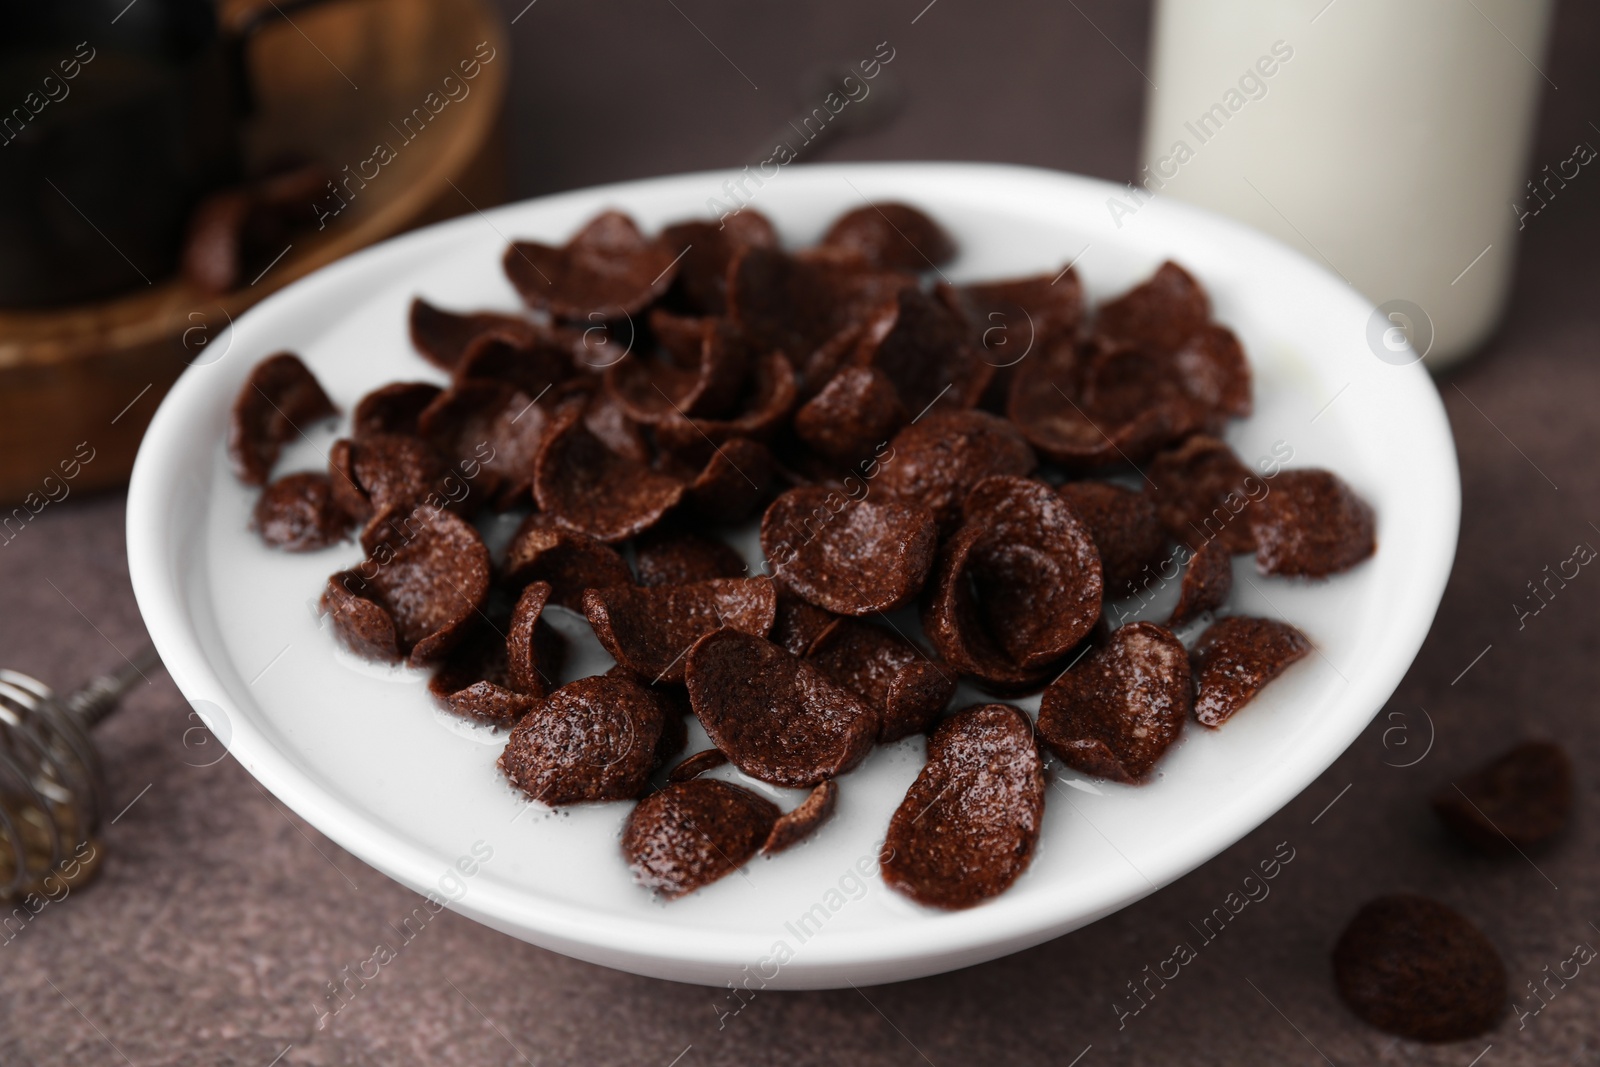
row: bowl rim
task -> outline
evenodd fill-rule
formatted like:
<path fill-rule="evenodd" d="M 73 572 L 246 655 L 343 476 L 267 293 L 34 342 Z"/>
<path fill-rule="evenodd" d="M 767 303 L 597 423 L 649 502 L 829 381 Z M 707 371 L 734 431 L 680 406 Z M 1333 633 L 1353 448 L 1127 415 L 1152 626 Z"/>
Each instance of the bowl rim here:
<path fill-rule="evenodd" d="M 1366 713 L 1343 720 L 1346 729 L 1264 770 L 1254 789 L 1259 803 L 1219 818 L 1142 870 L 1128 869 L 1091 913 L 1035 907 L 1004 912 L 985 907 L 935 917 L 910 937 L 902 930 L 853 932 L 850 937 L 814 941 L 773 987 L 821 988 L 913 977 L 969 965 L 1043 942 L 1125 907 L 1203 864 L 1260 825 L 1306 788 L 1359 736 L 1398 686 L 1430 629 L 1454 561 L 1460 512 L 1460 483 L 1454 444 L 1441 400 L 1421 362 L 1405 367 L 1385 366 L 1386 403 L 1403 403 L 1422 451 L 1407 457 L 1434 493 L 1433 528 L 1407 535 L 1422 546 L 1413 582 L 1388 601 L 1393 639 L 1383 662 L 1367 663 L 1339 700 L 1360 703 Z M 140 447 L 129 487 L 126 527 L 130 575 L 140 610 L 170 676 L 213 732 L 225 732 L 228 750 L 264 787 L 341 847 L 420 893 L 451 863 L 374 820 L 298 765 L 243 714 L 224 710 L 225 723 L 209 722 L 205 702 L 227 710 L 232 702 L 187 606 L 191 585 L 178 550 L 185 455 L 195 453 L 196 426 L 221 419 L 208 394 L 216 390 L 190 367 L 161 404 Z M 486 925 L 562 953 L 641 974 L 718 985 L 757 960 L 749 937 L 629 918 L 528 895 L 491 881 L 450 907 Z M 269 296 L 232 326 L 233 332 L 339 290 L 367 292 L 457 244 L 470 227 L 503 226 L 530 206 L 575 208 L 617 202 L 677 184 L 702 194 L 741 172 L 730 170 L 666 176 L 602 185 L 521 201 L 436 224 L 361 250 Z M 805 165 L 788 168 L 791 186 L 851 177 L 865 184 L 972 183 L 1034 195 L 1065 191 L 1098 199 L 1127 195 L 1118 184 L 1045 169 L 1004 164 L 909 162 Z M 1374 305 L 1320 265 L 1263 233 L 1191 206 L 1158 197 L 1142 206 L 1155 226 L 1164 224 L 1199 230 L 1239 246 L 1234 254 L 1264 257 L 1321 285 L 1318 299 L 1345 301 L 1352 312 L 1370 316 Z M 688 194 L 685 215 L 700 204 Z"/>

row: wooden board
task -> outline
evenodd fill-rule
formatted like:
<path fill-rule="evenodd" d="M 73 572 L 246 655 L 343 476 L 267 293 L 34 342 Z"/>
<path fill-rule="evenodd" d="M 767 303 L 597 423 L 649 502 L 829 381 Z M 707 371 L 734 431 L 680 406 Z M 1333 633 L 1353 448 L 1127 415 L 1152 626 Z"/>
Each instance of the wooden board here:
<path fill-rule="evenodd" d="M 245 288 L 214 299 L 173 278 L 98 304 L 36 312 L 0 311 L 0 507 L 38 510 L 60 487 L 73 459 L 92 453 L 67 486 L 72 493 L 125 483 L 141 436 L 166 389 L 189 364 L 206 360 L 207 346 L 236 315 L 283 286 L 351 252 L 407 229 L 505 200 L 507 187 L 502 118 L 511 65 L 506 33 L 487 0 L 343 0 L 294 14 L 293 23 L 270 26 L 258 34 L 249 51 L 260 107 L 246 138 L 246 158 L 263 161 L 289 151 L 315 156 L 342 178 L 345 166 L 372 175 L 374 150 L 380 143 L 392 146 L 392 157 L 369 181 L 351 183 L 347 203 L 323 230 L 298 233 L 285 255 Z M 224 22 L 242 17 L 252 4 L 224 4 Z M 477 61 L 477 77 L 463 80 L 459 63 Z"/>

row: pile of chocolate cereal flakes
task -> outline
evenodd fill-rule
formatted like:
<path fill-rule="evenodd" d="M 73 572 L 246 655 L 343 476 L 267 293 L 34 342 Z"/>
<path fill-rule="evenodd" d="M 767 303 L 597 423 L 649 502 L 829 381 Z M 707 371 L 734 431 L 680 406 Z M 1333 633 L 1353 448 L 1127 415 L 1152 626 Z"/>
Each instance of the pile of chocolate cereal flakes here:
<path fill-rule="evenodd" d="M 647 238 L 626 214 L 602 213 L 562 247 L 516 241 L 503 268 L 534 314 L 455 313 L 415 300 L 409 326 L 418 352 L 453 376 L 450 384 L 389 382 L 361 399 L 327 470 L 268 479 L 282 443 L 337 409 L 299 358 L 282 352 L 255 367 L 233 409 L 228 448 L 239 477 L 263 488 L 254 515 L 268 544 L 304 551 L 339 542 L 358 524 L 366 561 L 329 579 L 322 601 L 344 643 L 367 658 L 432 666 L 431 691 L 456 714 L 511 729 L 499 766 L 513 787 L 548 805 L 636 799 L 622 845 L 640 884 L 673 898 L 800 840 L 829 818 L 843 777 L 877 745 L 928 732 L 928 762 L 889 824 L 882 870 L 887 884 L 922 904 L 963 909 L 1004 891 L 1031 862 L 1046 794 L 1042 747 L 1075 770 L 1121 782 L 1142 782 L 1190 719 L 1217 729 L 1311 645 L 1294 626 L 1264 618 L 1221 616 L 1186 650 L 1172 629 L 1226 608 L 1235 553 L 1254 552 L 1261 573 L 1319 579 L 1357 564 L 1375 551 L 1373 511 L 1333 472 L 1282 469 L 1266 484 L 1217 435 L 1252 409 L 1249 367 L 1235 335 L 1211 320 L 1205 290 L 1174 262 L 1089 316 L 1074 271 L 956 288 L 936 272 L 956 251 L 940 225 L 911 206 L 880 203 L 842 215 L 817 247 L 787 253 L 767 219 L 749 209 L 719 225 L 685 221 Z M 1102 605 L 1132 592 L 1174 554 L 1187 562 L 1171 618 L 1109 628 Z M 551 603 L 582 613 L 617 666 L 558 687 L 563 640 L 541 615 Z M 759 781 L 812 791 L 787 814 L 749 790 L 700 773 L 725 761 Z M 1037 722 L 1003 702 L 946 712 L 960 676 L 1000 698 L 1044 691 Z M 755 575 L 718 533 L 758 515 L 767 574 Z M 535 505 L 495 561 L 471 519 Z M 690 713 L 716 746 L 671 767 L 658 790 L 650 778 L 682 752 Z M 932 655 L 886 614 L 916 604 Z M 1139 470 L 1141 489 L 1094 476 Z"/>

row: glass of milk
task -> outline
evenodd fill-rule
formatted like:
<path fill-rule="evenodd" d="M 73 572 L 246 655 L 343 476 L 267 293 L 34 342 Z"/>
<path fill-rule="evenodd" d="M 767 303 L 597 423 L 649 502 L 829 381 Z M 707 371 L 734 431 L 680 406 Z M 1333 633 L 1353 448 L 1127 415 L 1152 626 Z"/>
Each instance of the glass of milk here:
<path fill-rule="evenodd" d="M 1286 241 L 1327 266 L 1378 305 L 1393 326 L 1368 336 L 1407 339 L 1435 370 L 1468 355 L 1494 329 L 1507 297 L 1518 234 L 1550 203 L 1564 158 L 1529 180 L 1527 160 L 1539 96 L 1549 82 L 1543 69 L 1552 0 L 1158 0 L 1141 172 L 1118 222 L 1130 226 L 1145 193 L 1171 196 L 1239 218 Z"/>

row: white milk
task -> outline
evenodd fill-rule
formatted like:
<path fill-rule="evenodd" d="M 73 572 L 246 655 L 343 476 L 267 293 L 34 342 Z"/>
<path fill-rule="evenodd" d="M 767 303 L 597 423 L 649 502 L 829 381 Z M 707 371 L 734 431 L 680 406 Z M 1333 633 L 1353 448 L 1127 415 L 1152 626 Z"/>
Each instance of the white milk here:
<path fill-rule="evenodd" d="M 1112 213 L 1123 226 L 1138 226 L 1137 210 L 1146 189 L 1220 211 L 1273 234 L 1327 265 L 1381 307 L 1437 369 L 1469 353 L 1493 329 L 1507 296 L 1518 232 L 1542 203 L 1527 186 L 1527 158 L 1537 103 L 1548 82 L 1541 72 L 1552 4 L 1544 0 L 1158 0 L 1140 186 Z"/>

